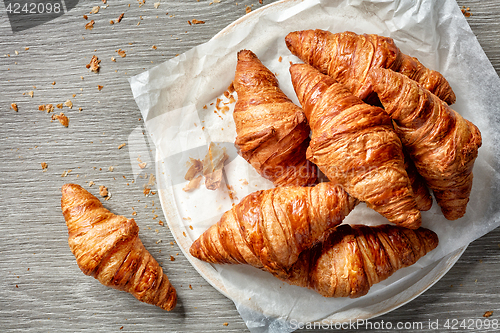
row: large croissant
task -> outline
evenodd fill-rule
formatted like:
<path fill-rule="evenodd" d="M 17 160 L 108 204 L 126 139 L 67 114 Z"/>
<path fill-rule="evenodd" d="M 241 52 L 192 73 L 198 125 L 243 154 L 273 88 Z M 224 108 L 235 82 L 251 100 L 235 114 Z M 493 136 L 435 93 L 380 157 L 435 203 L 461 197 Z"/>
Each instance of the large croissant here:
<path fill-rule="evenodd" d="M 422 228 L 414 230 L 391 225 L 382 225 L 374 227 L 344 224 L 337 227 L 324 242 L 318 244 L 312 248 L 301 253 L 296 263 L 287 271 L 270 271 L 273 275 L 290 284 L 312 289 L 326 297 L 348 297 L 355 298 L 365 295 L 369 290 L 371 286 L 387 278 L 399 269 L 413 264 L 420 258 L 435 248 L 438 244 L 438 236 L 430 230 Z"/>
<path fill-rule="evenodd" d="M 62 188 L 61 208 L 68 228 L 68 241 L 71 251 L 75 255 L 78 265 L 84 274 L 92 276 L 106 286 L 129 292 L 140 301 L 156 305 L 166 310 L 170 310 L 175 307 L 177 299 L 176 291 L 173 287 L 157 262 L 145 248 L 138 236 L 139 229 L 134 219 L 126 219 L 125 217 L 116 215 L 104 208 L 98 199 L 79 185 L 71 184 L 65 184 Z"/>
<path fill-rule="evenodd" d="M 264 178 L 268 179 L 278 186 L 285 185 L 311 185 L 315 183 L 317 178 L 317 168 L 307 160 L 305 154 L 309 140 L 309 130 L 306 119 L 300 107 L 296 106 L 280 89 L 278 81 L 272 72 L 264 66 L 254 53 L 248 50 L 243 50 L 238 53 L 238 60 L 233 84 L 238 96 L 233 115 L 237 134 L 235 144 L 241 156 L 251 164 Z"/>
<path fill-rule="evenodd" d="M 346 32 L 334 34 L 328 31 L 317 29 L 291 32 L 285 37 L 286 44 L 292 53 L 305 62 L 316 68 L 325 74 L 331 75 L 335 80 L 346 85 L 354 94 L 364 100 L 369 100 L 374 95 L 368 76 L 369 68 L 387 68 L 401 73 L 414 80 L 449 104 L 453 104 L 456 99 L 455 95 L 448 82 L 439 72 L 431 70 L 422 65 L 417 59 L 402 53 L 391 38 L 370 34 L 358 35 L 352 32 Z"/>
<path fill-rule="evenodd" d="M 334 227 L 342 222 L 345 217 L 356 205 L 357 201 L 351 197 L 339 186 L 327 182 L 311 187 L 287 186 L 253 192 L 230 210 L 224 213 L 219 222 L 209 228 L 190 246 L 190 253 L 196 258 L 213 263 L 236 263 L 249 264 L 255 267 L 276 271 L 288 268 L 295 262 L 302 251 L 325 239 L 328 234 Z"/>
<path fill-rule="evenodd" d="M 418 170 L 432 190 L 443 213 L 446 218 L 452 220 L 462 217 L 465 213 L 472 185 L 472 168 L 482 142 L 480 130 L 473 124 L 464 118 L 434 95 L 413 81 L 402 75 L 386 69 L 373 69 L 370 74 L 374 89 L 378 95 L 386 111 L 394 120 L 394 127 L 415 164 Z"/>
<path fill-rule="evenodd" d="M 335 82 L 330 76 L 324 75 L 307 64 L 295 64 L 290 67 L 292 83 L 311 127 L 312 135 L 307 155 L 331 181 L 342 184 L 348 193 L 386 217 L 390 222 L 413 229 L 418 228 L 421 223 L 421 216 L 416 204 L 404 164 L 404 159 L 401 142 L 392 127 L 391 119 L 381 108 L 368 105 L 354 95 L 343 85 Z"/>

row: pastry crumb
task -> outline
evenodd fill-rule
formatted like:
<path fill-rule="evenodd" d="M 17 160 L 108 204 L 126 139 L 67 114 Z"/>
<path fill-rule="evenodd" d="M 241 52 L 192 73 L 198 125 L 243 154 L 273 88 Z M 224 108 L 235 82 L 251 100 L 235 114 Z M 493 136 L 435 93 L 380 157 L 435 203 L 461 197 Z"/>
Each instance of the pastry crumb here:
<path fill-rule="evenodd" d="M 48 168 L 48 164 L 46 162 L 42 162 L 41 164 L 42 170 L 46 170 Z"/>
<path fill-rule="evenodd" d="M 72 101 L 68 99 L 64 104 L 66 106 L 71 109 L 72 109 L 73 105 Z"/>
<path fill-rule="evenodd" d="M 99 65 L 101 61 L 100 60 L 99 61 L 97 56 L 93 55 L 89 63 L 89 64 L 86 65 L 86 68 L 90 69 L 93 72 L 98 73 L 100 69 L 100 65 Z"/>
<path fill-rule="evenodd" d="M 171 255 L 170 257 L 170 261 L 175 261 L 175 257 Z"/>
<path fill-rule="evenodd" d="M 89 13 L 92 14 L 97 14 L 99 11 L 100 7 L 98 6 L 94 6 Z"/>
<path fill-rule="evenodd" d="M 16 112 L 18 112 L 18 107 L 17 103 L 11 103 L 11 109 L 12 109 Z"/>
<path fill-rule="evenodd" d="M 191 20 L 192 24 L 204 24 L 205 22 L 205 21 L 194 19 Z"/>
<path fill-rule="evenodd" d="M 223 323 L 223 326 L 228 326 L 228 322 L 224 322 L 226 323 Z"/>
<path fill-rule="evenodd" d="M 124 16 L 124 12 L 123 14 L 122 12 L 116 21 L 116 23 L 120 23 Z"/>
<path fill-rule="evenodd" d="M 120 149 L 126 146 L 126 143 L 123 143 L 119 145 L 118 148 L 119 149 Z"/>
<path fill-rule="evenodd" d="M 103 197 L 107 197 L 109 193 L 107 188 L 103 185 L 102 184 L 99 188 L 99 194 Z"/>
<path fill-rule="evenodd" d="M 100 92 L 103 88 L 103 86 L 102 85 L 98 85 L 97 87 Z"/>
<path fill-rule="evenodd" d="M 94 185 L 95 185 L 94 181 L 89 181 L 89 187 L 93 186 Z"/>
<path fill-rule="evenodd" d="M 483 315 L 483 317 L 487 318 L 493 315 L 493 311 L 486 311 Z"/>
<path fill-rule="evenodd" d="M 85 24 L 85 29 L 90 30 L 92 30 L 94 26 L 95 22 L 96 21 L 92 20 L 91 21 Z"/>
<path fill-rule="evenodd" d="M 126 57 L 126 52 L 124 50 L 120 49 L 119 49 L 115 52 L 117 52 L 119 56 L 123 58 Z"/>
<path fill-rule="evenodd" d="M 69 125 L 69 119 L 62 111 L 59 115 L 54 114 L 51 118 L 52 120 L 56 120 L 57 119 L 63 126 L 68 127 Z"/>

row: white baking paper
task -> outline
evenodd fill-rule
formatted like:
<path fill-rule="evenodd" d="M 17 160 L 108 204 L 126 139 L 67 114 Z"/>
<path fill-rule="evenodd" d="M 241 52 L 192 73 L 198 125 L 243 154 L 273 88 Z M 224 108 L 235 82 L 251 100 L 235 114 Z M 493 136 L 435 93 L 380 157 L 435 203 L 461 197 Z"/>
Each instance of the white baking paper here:
<path fill-rule="evenodd" d="M 427 67 L 440 71 L 449 81 L 458 98 L 452 108 L 479 127 L 482 133 L 483 143 L 474 167 L 474 183 L 466 215 L 457 221 L 446 221 L 435 202 L 431 211 L 423 212 L 423 226 L 434 230 L 440 238 L 440 245 L 415 265 L 397 272 L 390 278 L 373 287 L 367 296 L 354 300 L 324 298 L 312 291 L 287 285 L 264 272 L 242 265 L 228 266 L 214 265 L 218 279 L 224 287 L 224 293 L 234 301 L 251 332 L 290 332 L 305 322 L 319 321 L 341 311 L 351 311 L 354 316 L 366 317 L 381 314 L 372 308 L 387 298 L 411 287 L 417 277 L 433 268 L 443 258 L 454 254 L 472 241 L 500 225 L 498 199 L 500 195 L 500 182 L 498 150 L 500 123 L 500 80 L 481 48 L 455 1 L 413 0 L 390 1 L 382 0 L 289 0 L 271 4 L 242 18 L 211 40 L 130 79 L 131 88 L 148 130 L 156 146 L 163 172 L 157 175 L 169 196 L 169 208 L 164 207 L 170 228 L 183 250 L 195 267 L 204 264 L 189 256 L 188 245 L 217 220 L 224 212 L 252 191 L 272 187 L 270 183 L 259 176 L 237 153 L 233 143 L 236 136 L 232 114 L 234 104 L 222 95 L 233 80 L 237 50 L 252 49 L 266 66 L 276 73 L 283 91 L 298 104 L 288 73 L 289 62 L 299 62 L 286 48 L 284 38 L 289 31 L 318 28 L 338 32 L 349 30 L 358 33 L 372 33 L 392 37 L 403 52 L 416 57 Z M 182 191 L 187 182 L 184 178 L 189 158 L 204 158 L 211 141 L 225 148 L 229 156 L 221 187 L 213 192 L 203 186 L 192 192 Z M 346 219 L 346 223 L 381 224 L 387 221 L 361 203 Z M 219 97 L 219 107 L 228 103 L 230 110 L 221 113 L 215 106 Z M 230 195 L 228 185 L 232 188 L 234 195 Z"/>

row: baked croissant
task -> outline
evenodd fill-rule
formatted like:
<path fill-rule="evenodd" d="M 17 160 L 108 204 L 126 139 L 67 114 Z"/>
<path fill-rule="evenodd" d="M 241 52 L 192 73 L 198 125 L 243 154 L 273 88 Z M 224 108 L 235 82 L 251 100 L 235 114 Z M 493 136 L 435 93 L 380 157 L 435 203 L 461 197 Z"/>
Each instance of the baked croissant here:
<path fill-rule="evenodd" d="M 343 85 L 335 82 L 333 78 L 323 74 L 307 64 L 293 64 L 290 69 L 293 86 L 311 127 L 312 135 L 306 157 L 317 165 L 320 170 L 333 182 L 341 184 L 350 195 L 362 201 L 385 217 L 391 222 L 408 228 L 417 229 L 421 223 L 421 216 L 415 201 L 407 173 L 404 167 L 404 159 L 401 142 L 392 128 L 391 118 L 382 109 L 365 103 L 354 95 Z"/>
<path fill-rule="evenodd" d="M 358 35 L 349 31 L 335 34 L 328 31 L 317 29 L 291 32 L 285 38 L 286 44 L 291 52 L 305 62 L 320 70 L 323 74 L 327 74 L 331 76 L 337 81 L 346 85 L 355 95 L 364 100 L 372 102 L 373 98 L 373 92 L 370 82 L 367 78 L 369 68 L 387 68 L 401 73 L 414 80 L 449 104 L 453 104 L 457 100 L 451 87 L 444 77 L 438 72 L 427 68 L 420 63 L 417 59 L 402 53 L 391 38 L 370 34 Z"/>
<path fill-rule="evenodd" d="M 325 239 L 329 232 L 344 219 L 358 202 L 346 193 L 340 186 L 327 182 L 310 187 L 293 186 L 279 187 L 254 192 L 245 197 L 242 201 L 223 214 L 219 222 L 210 227 L 191 245 L 190 252 L 194 257 L 210 263 L 234 263 L 249 264 L 255 267 L 274 271 L 286 269 L 294 263 L 302 251 Z"/>
<path fill-rule="evenodd" d="M 248 50 L 240 50 L 238 54 L 238 60 L 233 85 L 238 96 L 233 115 L 237 134 L 235 144 L 241 156 L 246 160 L 265 178 L 273 182 L 276 186 L 291 185 L 311 185 L 317 182 L 317 168 L 305 158 L 305 154 L 309 140 L 309 130 L 306 119 L 300 107 L 296 106 L 280 89 L 278 81 L 273 73 L 263 65 L 254 53 Z"/>
<path fill-rule="evenodd" d="M 374 90 L 378 95 L 386 111 L 394 121 L 394 127 L 415 164 L 419 173 L 424 177 L 428 186 L 433 192 L 437 202 L 446 218 L 452 220 L 462 217 L 465 213 L 471 190 L 473 177 L 472 168 L 482 142 L 480 130 L 473 124 L 464 118 L 434 95 L 413 81 L 402 75 L 386 69 L 372 69 L 370 75 Z"/>
<path fill-rule="evenodd" d="M 270 271 L 273 275 L 290 284 L 312 289 L 326 297 L 346 297 L 355 298 L 365 295 L 369 290 L 371 286 L 387 278 L 401 268 L 412 265 L 419 259 L 438 246 L 438 236 L 430 230 L 422 228 L 414 230 L 391 225 L 368 226 L 343 224 L 337 227 L 325 241 L 301 253 L 298 260 L 287 272 L 279 271 Z"/>
<path fill-rule="evenodd" d="M 425 211 L 429 210 L 432 206 L 432 197 L 426 184 L 424 179 L 418 172 L 415 165 L 410 156 L 406 152 L 403 148 L 405 168 L 406 169 L 417 206 L 420 211 Z"/>
<path fill-rule="evenodd" d="M 126 219 L 125 217 L 116 215 L 104 208 L 98 199 L 79 185 L 71 184 L 65 184 L 62 188 L 61 208 L 68 228 L 68 241 L 71 251 L 75 256 L 79 267 L 84 274 L 92 276 L 106 286 L 129 292 L 140 301 L 156 305 L 166 310 L 170 310 L 175 307 L 177 299 L 176 291 L 157 262 L 145 248 L 138 236 L 139 229 L 134 219 Z"/>

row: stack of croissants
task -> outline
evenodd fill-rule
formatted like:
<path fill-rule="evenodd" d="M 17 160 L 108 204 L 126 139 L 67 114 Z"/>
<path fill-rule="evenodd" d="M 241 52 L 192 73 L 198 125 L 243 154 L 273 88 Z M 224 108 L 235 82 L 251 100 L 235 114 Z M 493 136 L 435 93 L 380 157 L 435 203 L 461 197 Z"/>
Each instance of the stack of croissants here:
<path fill-rule="evenodd" d="M 433 231 L 421 227 L 421 211 L 429 210 L 433 202 L 431 191 L 446 220 L 456 220 L 465 214 L 472 186 L 472 169 L 482 140 L 477 127 L 450 107 L 457 99 L 447 80 L 438 72 L 427 68 L 415 58 L 402 53 L 391 38 L 370 34 L 359 35 L 352 32 L 333 33 L 325 30 L 304 30 L 289 33 L 285 39 L 288 50 L 304 63 L 290 65 L 291 81 L 301 107 L 297 106 L 281 90 L 276 76 L 249 50 L 239 50 L 233 85 L 238 97 L 233 114 L 237 134 L 235 145 L 240 155 L 263 177 L 273 182 L 276 187 L 251 193 L 222 215 L 221 219 L 202 234 L 190 247 L 190 255 L 206 262 L 218 264 L 247 264 L 265 271 L 290 284 L 311 289 L 326 297 L 359 297 L 365 295 L 373 285 L 387 278 L 400 268 L 409 266 L 438 246 L 438 237 Z M 134 220 L 115 215 L 103 208 L 98 199 L 77 185 L 67 183 L 62 190 L 62 209 L 68 226 L 70 247 L 84 273 L 93 276 L 105 285 L 131 292 L 139 300 L 170 310 L 175 306 L 176 295 L 165 274 L 140 241 Z M 376 226 L 342 223 L 344 219 L 361 201 L 384 217 L 389 223 Z M 320 175 L 325 176 L 329 181 L 320 181 Z"/>

